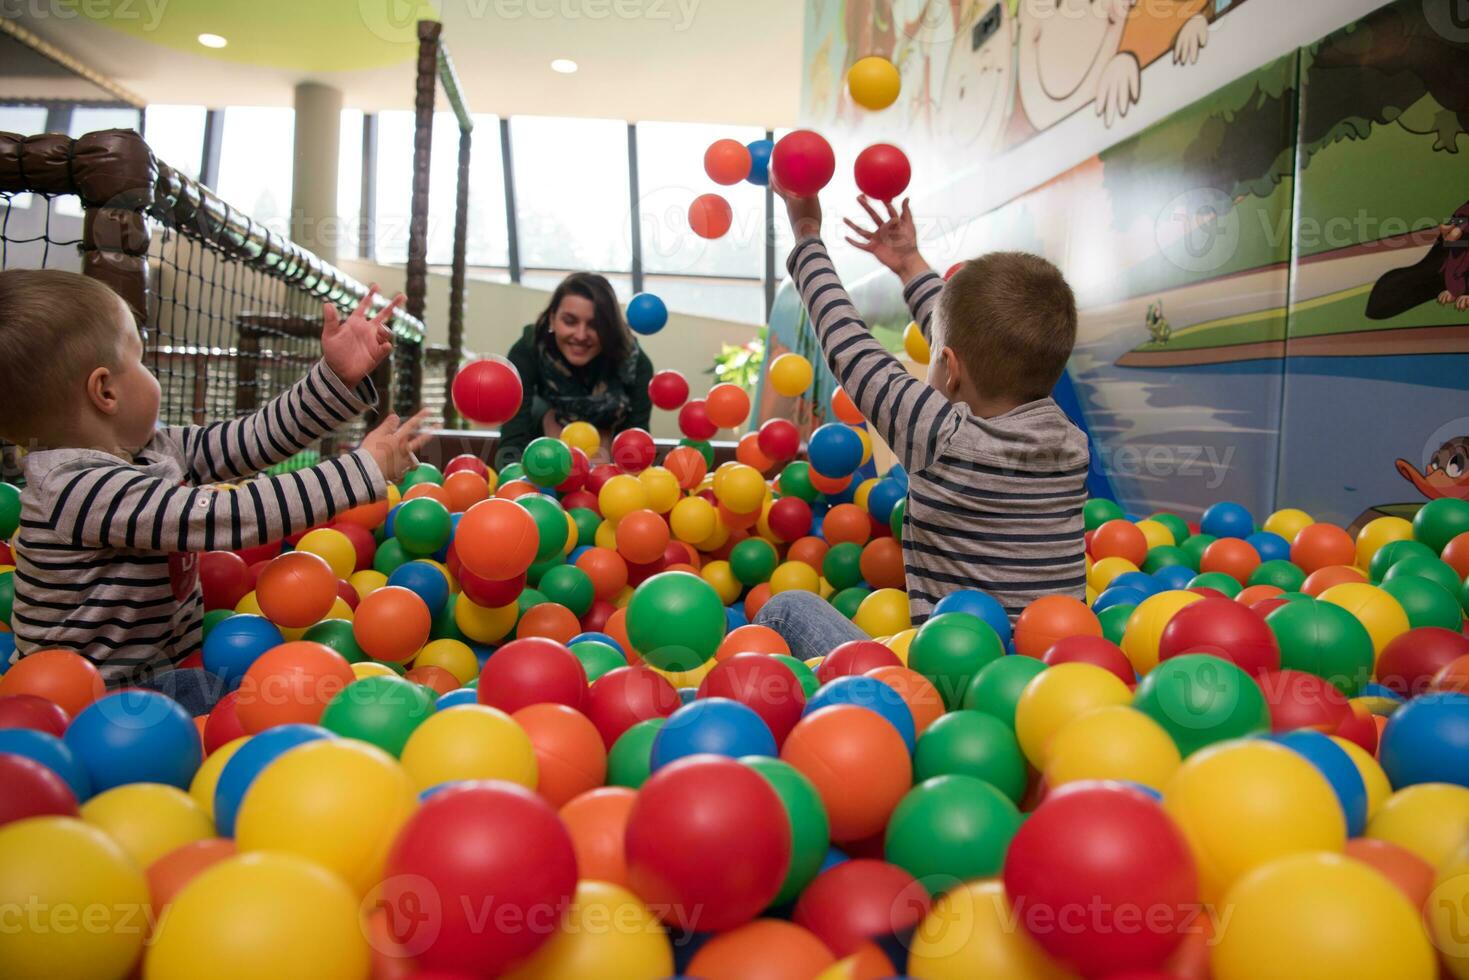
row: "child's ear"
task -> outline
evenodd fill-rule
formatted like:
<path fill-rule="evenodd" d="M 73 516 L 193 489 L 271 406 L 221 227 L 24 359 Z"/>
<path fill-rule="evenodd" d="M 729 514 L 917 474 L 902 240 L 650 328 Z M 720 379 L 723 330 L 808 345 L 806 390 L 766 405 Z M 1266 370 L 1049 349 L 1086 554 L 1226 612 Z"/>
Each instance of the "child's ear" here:
<path fill-rule="evenodd" d="M 941 349 L 940 356 L 943 360 L 944 368 L 942 393 L 951 400 L 956 399 L 964 381 L 964 366 L 952 348 L 946 346 Z"/>
<path fill-rule="evenodd" d="M 118 408 L 118 393 L 116 389 L 114 377 L 108 367 L 97 367 L 86 378 L 86 391 L 89 403 L 97 411 L 107 415 L 115 414 Z"/>

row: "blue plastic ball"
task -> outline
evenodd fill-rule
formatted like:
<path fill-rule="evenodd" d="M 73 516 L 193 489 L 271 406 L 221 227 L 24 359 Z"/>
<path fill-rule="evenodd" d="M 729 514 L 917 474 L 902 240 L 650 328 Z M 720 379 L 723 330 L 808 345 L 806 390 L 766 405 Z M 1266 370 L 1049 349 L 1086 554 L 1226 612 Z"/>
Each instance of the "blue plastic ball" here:
<path fill-rule="evenodd" d="M 435 706 L 435 711 L 441 711 L 447 708 L 461 705 L 477 703 L 477 690 L 469 687 L 461 687 L 443 694 L 436 699 Z"/>
<path fill-rule="evenodd" d="M 1238 538 L 1246 538 L 1255 531 L 1255 524 L 1252 514 L 1243 506 L 1234 502 L 1225 501 L 1214 504 L 1203 513 L 1200 525 L 1203 533 L 1219 538 L 1231 537 Z"/>
<path fill-rule="evenodd" d="M 0 676 L 4 675 L 11 666 L 11 661 L 15 648 L 15 640 L 13 632 L 0 632 Z"/>
<path fill-rule="evenodd" d="M 1003 643 L 1008 646 L 1012 637 L 1012 627 L 1009 617 L 1001 603 L 983 590 L 969 589 L 955 591 L 943 597 L 935 606 L 931 615 L 935 616 L 947 613 L 960 612 L 971 614 L 981 619 L 995 631 Z"/>
<path fill-rule="evenodd" d="M 810 465 L 822 475 L 835 480 L 853 474 L 861 464 L 864 451 L 861 437 L 850 427 L 840 423 L 828 423 L 817 428 L 811 435 L 808 442 L 808 456 Z"/>
<path fill-rule="evenodd" d="M 655 771 L 679 759 L 698 754 L 712 754 L 736 758 L 749 755 L 776 757 L 779 753 L 774 737 L 764 720 L 748 706 L 726 698 L 704 698 L 685 705 L 674 712 L 660 729 L 653 743 L 650 758 L 651 771 Z"/>
<path fill-rule="evenodd" d="M 668 319 L 668 311 L 663 299 L 653 294 L 644 292 L 636 295 L 629 301 L 626 311 L 626 317 L 629 327 L 635 332 L 641 335 L 657 334 L 666 324 Z"/>
<path fill-rule="evenodd" d="M 450 593 L 449 584 L 442 571 L 433 565 L 421 560 L 414 560 L 399 566 L 388 576 L 387 585 L 407 588 L 420 597 L 428 608 L 431 615 L 436 616 L 443 610 Z"/>
<path fill-rule="evenodd" d="M 1162 585 L 1165 590 L 1179 590 L 1186 589 L 1197 573 L 1185 564 L 1165 566 L 1153 574 L 1153 578 Z"/>
<path fill-rule="evenodd" d="M 1115 577 L 1109 584 L 1108 588 L 1126 588 L 1135 590 L 1148 597 L 1164 590 L 1155 578 L 1150 574 L 1139 571 L 1134 572 L 1125 572 Z"/>
<path fill-rule="evenodd" d="M 66 743 L 50 733 L 27 728 L 2 728 L 0 732 L 0 753 L 14 754 L 31 759 L 49 768 L 67 783 L 79 803 L 84 802 L 92 795 L 91 781 L 87 771 Z"/>
<path fill-rule="evenodd" d="M 802 716 L 807 716 L 826 707 L 841 705 L 855 705 L 875 712 L 894 727 L 903 738 L 911 755 L 914 749 L 916 738 L 916 726 L 911 711 L 895 689 L 872 677 L 858 675 L 838 677 L 819 688 L 807 702 Z"/>
<path fill-rule="evenodd" d="M 873 518 L 885 524 L 889 521 L 893 509 L 907 494 L 907 487 L 898 481 L 890 478 L 882 478 L 869 490 L 868 501 L 868 510 Z"/>
<path fill-rule="evenodd" d="M 1245 538 L 1246 542 L 1254 547 L 1262 562 L 1277 560 L 1289 560 L 1290 554 L 1290 543 L 1283 537 L 1272 532 L 1264 531 L 1259 531 L 1249 535 Z"/>
<path fill-rule="evenodd" d="M 220 836 L 233 837 L 235 830 L 235 820 L 246 791 L 264 768 L 287 751 L 303 744 L 325 738 L 335 738 L 333 733 L 319 726 L 302 724 L 287 724 L 268 729 L 255 735 L 242 745 L 227 762 L 221 772 L 215 789 L 214 806 L 216 827 Z"/>
<path fill-rule="evenodd" d="M 836 847 L 830 846 L 818 874 L 822 873 L 850 860 L 850 856 Z"/>
<path fill-rule="evenodd" d="M 742 605 L 737 602 L 736 604 L 726 607 L 726 614 L 727 632 L 731 631 L 745 625 L 748 625 L 749 621 L 743 610 Z"/>
<path fill-rule="evenodd" d="M 251 614 L 238 614 L 229 617 L 216 625 L 204 640 L 202 650 L 204 669 L 225 681 L 227 691 L 237 687 L 249 667 L 264 653 L 285 642 L 280 630 L 263 616 Z"/>
<path fill-rule="evenodd" d="M 66 730 L 64 740 L 88 775 L 94 792 L 98 793 L 121 785 L 142 782 L 167 784 L 187 790 L 203 759 L 201 741 L 194 720 L 175 700 L 155 691 L 131 689 L 110 694 L 94 702 L 76 716 Z"/>
<path fill-rule="evenodd" d="M 1149 596 L 1134 588 L 1114 586 L 1110 586 L 1101 593 L 1092 605 L 1093 613 L 1101 613 L 1112 606 L 1121 604 L 1138 605 Z"/>
<path fill-rule="evenodd" d="M 1394 789 L 1425 783 L 1440 782 L 1469 787 L 1469 695 L 1453 692 L 1434 692 L 1411 699 L 1391 715 L 1383 731 L 1379 760 Z"/>
<path fill-rule="evenodd" d="M 1341 804 L 1347 824 L 1348 837 L 1358 837 L 1364 832 L 1367 821 L 1367 792 L 1361 773 L 1347 752 L 1325 735 L 1316 731 L 1302 729 L 1281 734 L 1268 736 L 1269 740 L 1279 743 L 1301 755 L 1319 771 L 1331 786 Z"/>
<path fill-rule="evenodd" d="M 697 697 L 698 692 L 697 688 L 691 687 L 682 687 L 677 689 L 677 692 L 683 705 L 691 704 Z"/>
<path fill-rule="evenodd" d="M 604 632 L 588 631 L 577 635 L 567 642 L 566 646 L 571 647 L 578 643 L 585 641 L 599 642 L 607 645 L 625 655 L 623 648 L 619 642 L 610 635 Z"/>
<path fill-rule="evenodd" d="M 769 182 L 769 165 L 774 146 L 773 140 L 761 139 L 747 144 L 751 159 L 751 168 L 750 173 L 745 179 L 750 183 L 757 186 L 767 186 Z"/>

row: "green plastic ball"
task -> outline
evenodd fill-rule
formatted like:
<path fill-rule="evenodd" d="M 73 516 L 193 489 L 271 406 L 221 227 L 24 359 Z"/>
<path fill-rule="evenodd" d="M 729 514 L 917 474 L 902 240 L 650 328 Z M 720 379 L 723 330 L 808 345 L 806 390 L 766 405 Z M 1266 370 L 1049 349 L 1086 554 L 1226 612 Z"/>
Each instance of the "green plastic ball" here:
<path fill-rule="evenodd" d="M 452 518 L 448 508 L 438 501 L 427 497 L 420 497 L 403 503 L 398 507 L 394 520 L 394 536 L 407 554 L 415 556 L 431 555 L 446 545 L 452 532 Z"/>
<path fill-rule="evenodd" d="M 907 507 L 907 500 L 905 496 L 894 505 L 889 520 L 889 527 L 894 538 L 901 542 L 903 538 L 903 532 Z"/>
<path fill-rule="evenodd" d="M 751 537 L 737 543 L 731 550 L 729 560 L 730 567 L 737 580 L 748 588 L 769 580 L 779 563 L 779 554 L 771 543 L 762 538 Z"/>
<path fill-rule="evenodd" d="M 1186 558 L 1185 564 L 1195 571 L 1199 571 L 1204 551 L 1218 539 L 1211 535 L 1201 533 L 1191 536 L 1179 546 Z"/>
<path fill-rule="evenodd" d="M 567 564 L 558 564 L 545 572 L 540 578 L 536 587 L 548 600 L 565 606 L 579 619 L 589 611 L 595 598 L 593 582 L 581 568 Z"/>
<path fill-rule="evenodd" d="M 1469 530 L 1469 501 L 1451 497 L 1444 497 L 1427 502 L 1413 518 L 1413 538 L 1431 549 L 1435 555 L 1439 555 L 1454 537 Z"/>
<path fill-rule="evenodd" d="M 620 786 L 639 789 L 651 774 L 651 753 L 654 740 L 666 722 L 665 718 L 658 717 L 638 722 L 626 730 L 614 743 L 608 755 L 606 784 L 610 786 Z"/>
<path fill-rule="evenodd" d="M 787 875 L 771 906 L 779 906 L 793 901 L 820 872 L 830 844 L 828 816 L 819 794 L 810 779 L 786 762 L 775 758 L 751 756 L 739 760 L 765 778 L 781 800 L 791 827 L 792 851 Z"/>
<path fill-rule="evenodd" d="M 565 513 L 557 502 L 541 494 L 527 494 L 516 498 L 516 502 L 531 514 L 539 534 L 539 545 L 535 561 L 541 563 L 562 555 L 569 533 Z"/>
<path fill-rule="evenodd" d="M 700 577 L 682 572 L 665 572 L 652 576 L 637 587 L 627 607 L 626 624 L 628 639 L 650 665 L 666 671 L 687 671 L 699 666 L 713 656 L 725 634 L 727 623 L 725 609 L 715 589 Z"/>
<path fill-rule="evenodd" d="M 211 631 L 221 622 L 235 614 L 233 610 L 225 609 L 217 609 L 204 613 L 202 628 L 203 630 L 203 635 L 206 639 Z"/>
<path fill-rule="evenodd" d="M 696 449 L 703 456 L 707 468 L 712 470 L 715 465 L 715 456 L 712 445 L 708 440 L 695 440 L 687 438 L 682 438 L 679 443 L 680 446 L 685 446 Z"/>
<path fill-rule="evenodd" d="M 0 572 L 0 624 L 10 625 L 12 619 L 14 600 L 14 575 L 13 571 Z"/>
<path fill-rule="evenodd" d="M 820 688 L 820 682 L 813 669 L 800 659 L 788 654 L 775 654 L 774 656 L 789 667 L 795 675 L 803 690 L 804 695 L 808 699 Z"/>
<path fill-rule="evenodd" d="M 909 648 L 908 666 L 925 677 L 935 686 L 949 711 L 959 706 L 976 674 L 987 665 L 1006 656 L 1003 644 L 993 629 L 977 617 L 964 613 L 947 613 L 931 618 L 920 627 Z"/>
<path fill-rule="evenodd" d="M 334 650 L 350 663 L 364 662 L 369 658 L 356 642 L 351 621 L 341 619 L 326 619 L 310 627 L 303 636 L 304 640 L 319 643 Z"/>
<path fill-rule="evenodd" d="M 1389 576 L 1380 587 L 1397 600 L 1406 614 L 1411 628 L 1434 626 L 1457 632 L 1463 625 L 1463 616 L 1456 592 L 1448 591 L 1429 578 L 1409 575 L 1394 577 Z"/>
<path fill-rule="evenodd" d="M 833 588 L 839 591 L 859 585 L 863 581 L 860 566 L 862 546 L 853 542 L 842 542 L 830 548 L 823 561 L 821 573 Z"/>
<path fill-rule="evenodd" d="M 622 653 L 605 643 L 593 640 L 585 640 L 572 644 L 569 648 L 582 664 L 587 674 L 588 683 L 593 682 L 610 671 L 627 665 L 627 661 Z"/>
<path fill-rule="evenodd" d="M 1090 498 L 1084 506 L 1084 524 L 1087 531 L 1095 530 L 1107 521 L 1125 518 L 1125 510 L 1114 501 L 1104 498 Z"/>
<path fill-rule="evenodd" d="M 1379 583 L 1385 578 L 1391 567 L 1399 561 L 1414 557 L 1437 558 L 1437 554 L 1421 542 L 1409 540 L 1399 540 L 1389 542 L 1378 549 L 1369 562 L 1368 570 L 1372 583 Z"/>
<path fill-rule="evenodd" d="M 944 775 L 923 782 L 909 791 L 894 809 L 886 829 L 884 852 L 887 861 L 906 870 L 927 888 L 935 897 L 965 880 L 991 877 L 1000 873 L 1009 844 L 1024 820 L 1014 802 L 992 784 L 966 775 Z"/>
<path fill-rule="evenodd" d="M 1242 591 L 1243 587 L 1234 577 L 1222 572 L 1210 572 L 1197 575 L 1188 583 L 1188 588 L 1209 588 L 1214 589 L 1222 593 L 1227 597 L 1232 599 Z"/>
<path fill-rule="evenodd" d="M 1103 630 L 1103 636 L 1115 645 L 1121 646 L 1127 622 L 1133 611 L 1137 608 L 1136 604 L 1120 603 L 1109 607 L 1097 615 Z"/>
<path fill-rule="evenodd" d="M 523 615 L 529 609 L 549 601 L 546 596 L 537 589 L 528 587 L 522 591 L 517 600 L 519 615 Z"/>
<path fill-rule="evenodd" d="M 1177 515 L 1166 512 L 1159 512 L 1152 515 L 1147 519 L 1157 522 L 1167 528 L 1173 536 L 1175 545 L 1180 545 L 1191 536 L 1191 531 L 1186 521 Z"/>
<path fill-rule="evenodd" d="M 839 611 L 848 620 L 853 620 L 861 603 L 873 591 L 861 585 L 845 589 L 833 595 L 830 600 L 831 605 Z"/>
<path fill-rule="evenodd" d="M 20 488 L 13 484 L 0 482 L 0 540 L 9 540 L 14 536 L 19 524 L 21 508 L 20 495 Z"/>
<path fill-rule="evenodd" d="M 373 569 L 385 575 L 390 575 L 396 569 L 409 561 L 414 560 L 415 556 L 409 553 L 397 538 L 389 538 L 381 543 L 376 549 L 373 559 Z"/>
<path fill-rule="evenodd" d="M 980 710 L 960 710 L 947 713 L 934 721 L 917 740 L 913 765 L 913 779 L 918 783 L 943 775 L 964 775 L 981 779 L 993 785 L 1018 805 L 1027 787 L 1027 764 L 1012 728 L 993 715 Z"/>
<path fill-rule="evenodd" d="M 1374 648 L 1371 636 L 1361 622 L 1345 609 L 1337 605 L 1306 597 L 1292 600 L 1269 613 L 1265 621 L 1275 636 L 1281 653 L 1281 667 L 1313 674 L 1327 680 L 1349 697 L 1356 697 L 1370 678 L 1374 662 Z"/>
<path fill-rule="evenodd" d="M 997 659 L 978 672 L 963 695 L 962 707 L 967 710 L 981 711 L 996 718 L 1014 730 L 1016 707 L 1021 696 L 1032 679 L 1046 669 L 1046 664 L 1035 658 L 1016 655 L 1011 655 Z"/>
<path fill-rule="evenodd" d="M 433 619 L 431 624 L 430 635 L 430 640 L 447 639 L 453 639 L 467 642 L 459 628 L 455 618 L 455 606 L 459 598 L 459 594 L 450 594 L 443 607 Z"/>
<path fill-rule="evenodd" d="M 1160 545 L 1149 549 L 1145 556 L 1141 570 L 1151 575 L 1165 567 L 1180 565 L 1193 568 L 1189 555 L 1181 547 L 1170 545 Z"/>
<path fill-rule="evenodd" d="M 444 478 L 442 473 L 436 466 L 426 463 L 421 463 L 407 472 L 398 485 L 400 491 L 405 493 L 414 486 L 424 483 L 431 483 L 437 485 L 442 485 Z"/>
<path fill-rule="evenodd" d="M 1462 584 L 1462 580 L 1454 568 L 1441 559 L 1413 555 L 1394 562 L 1382 579 L 1384 583 L 1411 576 L 1419 577 L 1433 582 L 1448 592 L 1456 593 Z"/>
<path fill-rule="evenodd" d="M 532 483 L 542 487 L 554 487 L 567 480 L 573 468 L 573 457 L 567 444 L 558 439 L 542 436 L 531 441 L 524 449 L 520 463 L 526 476 Z"/>
<path fill-rule="evenodd" d="M 783 496 L 795 496 L 811 504 L 820 494 L 811 483 L 809 464 L 804 461 L 794 461 L 784 467 L 778 479 L 778 489 Z"/>
<path fill-rule="evenodd" d="M 399 756 L 414 730 L 435 711 L 435 695 L 429 688 L 398 677 L 372 676 L 350 683 L 329 701 L 320 718 L 320 725 L 340 736 L 357 739 L 374 745 L 395 756 Z"/>
<path fill-rule="evenodd" d="M 1205 654 L 1185 654 L 1164 661 L 1141 679 L 1134 698 L 1134 707 L 1150 717 L 1166 730 L 1184 757 L 1211 744 L 1270 731 L 1270 714 L 1263 694 L 1257 683 L 1238 666 L 1221 658 Z"/>
<path fill-rule="evenodd" d="M 596 533 L 602 522 L 602 518 L 593 510 L 589 508 L 573 508 L 570 513 L 577 526 L 578 532 L 577 546 L 595 546 Z"/>
<path fill-rule="evenodd" d="M 1307 574 L 1300 567 L 1285 559 L 1275 559 L 1261 563 L 1251 574 L 1248 581 L 1249 586 L 1264 585 L 1271 585 L 1286 591 L 1295 591 L 1303 585 Z"/>

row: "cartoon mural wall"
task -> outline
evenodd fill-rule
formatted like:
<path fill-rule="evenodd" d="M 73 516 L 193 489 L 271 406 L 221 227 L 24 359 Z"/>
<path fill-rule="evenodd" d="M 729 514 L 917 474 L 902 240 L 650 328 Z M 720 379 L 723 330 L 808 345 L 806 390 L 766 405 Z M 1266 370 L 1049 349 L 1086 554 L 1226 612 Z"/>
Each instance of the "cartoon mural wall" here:
<path fill-rule="evenodd" d="M 1077 293 L 1083 324 L 1065 388 L 1094 442 L 1094 488 L 1111 492 L 1136 514 L 1165 508 L 1193 516 L 1216 499 L 1237 499 L 1259 513 L 1290 504 L 1339 523 L 1414 510 L 1427 496 L 1469 496 L 1469 28 L 1450 0 L 1397 0 L 1303 48 L 1268 62 L 993 210 L 965 216 L 962 187 L 931 198 L 929 257 L 936 265 L 999 248 L 1037 251 L 1063 267 Z M 1152 63 L 1182 68 L 1253 40 L 1230 21 L 1282 0 L 845 0 L 809 0 L 806 111 L 812 122 L 863 139 L 870 124 L 846 100 L 840 78 L 854 57 L 888 52 L 904 75 L 903 104 L 881 126 L 905 131 L 918 181 L 958 162 L 1003 169 L 1021 146 L 1085 110 L 1102 127 L 1146 108 Z M 878 274 L 858 281 L 853 293 L 878 332 L 896 350 L 907 317 L 894 279 Z M 772 347 L 812 347 L 793 296 L 785 290 L 772 323 Z M 765 415 L 791 407 L 765 400 Z"/>

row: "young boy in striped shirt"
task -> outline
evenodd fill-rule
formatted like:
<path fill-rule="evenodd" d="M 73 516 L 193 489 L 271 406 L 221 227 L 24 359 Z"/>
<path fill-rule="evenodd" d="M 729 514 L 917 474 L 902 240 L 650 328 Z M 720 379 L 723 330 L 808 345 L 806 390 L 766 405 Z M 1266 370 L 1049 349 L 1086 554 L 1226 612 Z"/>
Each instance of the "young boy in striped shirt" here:
<path fill-rule="evenodd" d="M 846 221 L 857 237 L 846 240 L 877 258 L 903 280 L 905 298 L 932 351 L 927 383 L 915 379 L 870 333 L 843 286 L 819 236 L 822 218 L 819 200 L 783 194 L 797 242 L 787 264 L 835 378 L 909 473 L 909 494 L 902 540 L 912 623 L 922 624 L 943 595 L 962 589 L 982 589 L 998 599 L 1013 620 L 1030 601 L 1047 594 L 1084 595 L 1083 511 L 1089 455 L 1086 438 L 1050 396 L 1075 342 L 1077 318 L 1073 294 L 1059 270 L 1041 257 L 1020 253 L 992 253 L 966 263 L 946 283 L 922 260 L 908 203 L 882 218 L 865 197 L 858 200 L 877 226 L 871 230 Z M 771 598 L 756 619 L 781 633 L 799 658 L 822 656 L 840 643 L 865 637 L 857 628 L 815 595 L 790 591 Z"/>
<path fill-rule="evenodd" d="M 356 451 L 286 475 L 251 480 L 236 490 L 212 488 L 209 483 L 237 480 L 284 460 L 349 422 L 377 402 L 369 374 L 393 349 L 387 322 L 401 295 L 371 318 L 372 291 L 344 321 L 330 304 L 323 304 L 322 358 L 301 381 L 251 415 L 205 426 L 158 426 L 160 384 L 142 362 L 143 344 L 131 310 L 118 295 L 94 279 L 61 271 L 12 270 L 0 273 L 0 436 L 26 448 L 20 522 L 13 546 L 16 565 L 13 622 L 18 657 L 41 648 L 69 648 L 96 664 L 108 685 L 158 686 L 199 714 L 212 700 L 197 672 L 171 669 L 201 645 L 203 609 L 196 552 L 256 546 L 327 521 L 340 510 L 386 498 L 387 482 L 400 479 L 427 436 L 418 433 L 423 414 L 400 424 L 395 415 L 369 434 Z"/>

